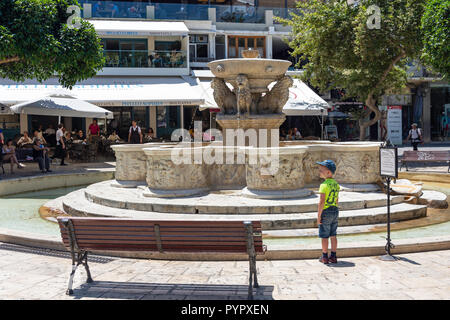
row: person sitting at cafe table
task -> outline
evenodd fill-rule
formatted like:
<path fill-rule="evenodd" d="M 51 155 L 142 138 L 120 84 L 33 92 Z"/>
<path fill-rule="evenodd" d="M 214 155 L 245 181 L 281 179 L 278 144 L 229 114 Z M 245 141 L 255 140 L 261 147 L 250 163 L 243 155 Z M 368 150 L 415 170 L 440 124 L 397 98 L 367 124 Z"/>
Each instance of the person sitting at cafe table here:
<path fill-rule="evenodd" d="M 152 141 L 155 137 L 155 136 L 154 132 L 152 128 L 149 128 L 148 132 L 147 133 L 146 132 L 144 137 L 145 141 Z"/>
<path fill-rule="evenodd" d="M 48 156 L 49 148 L 44 146 L 41 139 L 36 139 L 34 144 L 33 145 L 33 158 L 37 161 L 39 165 L 39 169 L 40 169 L 42 173 L 52 172 L 52 170 L 50 170 L 50 161 Z"/>
<path fill-rule="evenodd" d="M 75 140 L 81 140 L 82 142 L 86 142 L 86 137 L 83 132 L 82 130 L 79 130 L 74 139 Z"/>
<path fill-rule="evenodd" d="M 114 131 L 109 135 L 108 140 L 110 141 L 117 142 L 121 140 L 119 136 L 117 135 L 116 131 Z"/>
<path fill-rule="evenodd" d="M 32 143 L 34 144 L 36 139 L 40 139 L 44 145 L 47 145 L 47 141 L 45 139 L 42 135 L 40 135 L 38 130 L 35 130 L 33 136 L 33 138 Z"/>
<path fill-rule="evenodd" d="M 136 144 L 142 143 L 143 136 L 142 133 L 141 129 L 137 124 L 135 120 L 132 121 L 132 126 L 130 126 L 128 140 L 129 143 Z"/>
<path fill-rule="evenodd" d="M 18 140 L 17 145 L 20 148 L 27 144 L 32 144 L 33 142 L 33 141 L 29 136 L 27 131 L 24 131 L 23 136 Z"/>

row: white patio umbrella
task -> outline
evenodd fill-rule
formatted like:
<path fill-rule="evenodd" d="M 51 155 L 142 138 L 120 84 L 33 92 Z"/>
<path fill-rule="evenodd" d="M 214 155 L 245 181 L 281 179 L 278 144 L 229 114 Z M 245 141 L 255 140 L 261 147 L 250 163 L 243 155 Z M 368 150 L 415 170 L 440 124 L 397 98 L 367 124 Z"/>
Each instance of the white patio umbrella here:
<path fill-rule="evenodd" d="M 48 116 L 69 117 L 103 118 L 113 119 L 113 114 L 112 112 L 85 101 L 76 98 L 66 93 L 55 93 L 38 99 L 20 103 L 10 107 L 11 111 L 17 114 L 44 115 Z"/>

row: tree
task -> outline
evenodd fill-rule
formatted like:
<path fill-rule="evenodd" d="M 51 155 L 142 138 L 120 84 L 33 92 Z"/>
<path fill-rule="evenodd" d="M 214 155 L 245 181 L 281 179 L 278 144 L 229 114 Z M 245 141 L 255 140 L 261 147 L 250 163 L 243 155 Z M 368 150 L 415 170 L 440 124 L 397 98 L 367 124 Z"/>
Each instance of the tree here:
<path fill-rule="evenodd" d="M 104 65 L 103 51 L 96 33 L 92 25 L 86 21 L 81 21 L 78 27 L 72 28 L 68 26 L 68 20 L 72 13 L 67 13 L 67 8 L 71 5 L 78 5 L 77 0 L 1 0 L 0 5 L 0 77 L 8 78 L 20 82 L 30 78 L 35 78 L 39 81 L 43 81 L 55 75 L 59 76 L 59 82 L 65 87 L 71 88 L 76 82 L 93 77 Z"/>
<path fill-rule="evenodd" d="M 336 0 L 311 0 L 297 3 L 300 13 L 292 15 L 290 19 L 278 19 L 292 27 L 292 40 L 288 43 L 293 49 L 293 56 L 299 55 L 306 62 L 302 78 L 322 90 L 328 90 L 334 88 L 345 88 L 347 97 L 354 97 L 364 102 L 368 108 L 359 121 L 361 140 L 365 140 L 365 129 L 379 121 L 381 114 L 376 103 L 387 89 L 400 89 L 406 85 L 406 68 L 407 58 L 414 58 L 419 56 L 421 48 L 421 34 L 420 23 L 425 0 L 364 0 L 351 4 L 356 1 Z M 376 113 L 371 120 L 370 113 Z"/>
<path fill-rule="evenodd" d="M 446 80 L 450 78 L 450 13 L 450 0 L 429 0 L 426 5 L 424 14 L 422 17 L 423 43 L 423 60 L 428 64 L 436 71 L 442 74 Z"/>

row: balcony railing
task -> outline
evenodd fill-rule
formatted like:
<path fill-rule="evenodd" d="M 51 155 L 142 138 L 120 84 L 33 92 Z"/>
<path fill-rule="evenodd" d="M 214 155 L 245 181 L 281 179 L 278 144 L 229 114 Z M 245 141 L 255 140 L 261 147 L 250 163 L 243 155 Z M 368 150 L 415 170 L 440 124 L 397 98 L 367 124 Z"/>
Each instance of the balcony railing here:
<path fill-rule="evenodd" d="M 208 5 L 198 4 L 187 4 L 165 3 L 154 3 L 154 11 L 155 19 L 168 20 L 209 20 L 208 11 Z"/>
<path fill-rule="evenodd" d="M 91 18 L 117 18 L 119 19 L 128 18 L 147 19 L 147 13 L 146 6 L 149 4 L 145 2 L 134 2 L 112 1 L 101 1 L 83 0 L 79 0 L 80 7 L 83 7 L 83 3 L 87 3 L 91 4 Z M 82 12 L 82 17 L 84 17 L 83 10 Z"/>
<path fill-rule="evenodd" d="M 186 51 L 159 51 L 155 50 L 151 51 L 143 50 L 104 50 L 106 62 L 105 67 L 122 68 L 187 68 L 187 56 Z"/>
<path fill-rule="evenodd" d="M 294 8 L 272 7 L 260 7 L 240 5 L 218 4 L 192 4 L 170 3 L 133 2 L 115 1 L 108 1 L 78 0 L 79 3 L 82 8 L 84 3 L 91 4 L 91 18 L 146 19 L 169 20 L 209 20 L 208 8 L 216 8 L 216 22 L 223 22 L 246 23 L 265 23 L 265 11 L 272 10 L 275 16 L 288 18 L 290 12 L 297 12 L 298 10 Z M 147 6 L 154 6 L 154 17 L 148 17 L 147 15 Z M 84 17 L 84 13 L 82 9 L 82 17 Z"/>

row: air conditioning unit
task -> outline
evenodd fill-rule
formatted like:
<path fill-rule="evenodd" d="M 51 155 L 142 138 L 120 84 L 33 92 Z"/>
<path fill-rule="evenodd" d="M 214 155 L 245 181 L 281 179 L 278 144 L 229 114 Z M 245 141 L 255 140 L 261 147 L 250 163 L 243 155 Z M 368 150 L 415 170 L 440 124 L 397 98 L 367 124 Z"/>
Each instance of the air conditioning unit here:
<path fill-rule="evenodd" d="M 197 43 L 207 43 L 208 41 L 208 36 L 206 35 L 198 35 L 197 38 Z"/>

